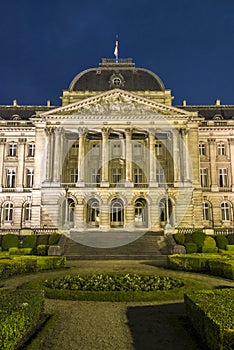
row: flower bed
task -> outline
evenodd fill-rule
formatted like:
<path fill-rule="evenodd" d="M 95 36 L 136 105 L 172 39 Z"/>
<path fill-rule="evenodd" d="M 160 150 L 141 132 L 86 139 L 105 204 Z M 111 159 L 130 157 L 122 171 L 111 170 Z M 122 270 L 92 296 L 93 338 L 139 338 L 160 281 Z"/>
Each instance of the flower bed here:
<path fill-rule="evenodd" d="M 187 314 L 193 326 L 203 339 L 208 345 L 210 349 L 215 350 L 221 349 L 226 350 L 234 349 L 234 326 L 233 321 L 234 307 L 233 303 L 234 297 L 234 289 L 222 289 L 224 290 L 208 291 L 201 291 L 185 294 L 185 302 Z"/>

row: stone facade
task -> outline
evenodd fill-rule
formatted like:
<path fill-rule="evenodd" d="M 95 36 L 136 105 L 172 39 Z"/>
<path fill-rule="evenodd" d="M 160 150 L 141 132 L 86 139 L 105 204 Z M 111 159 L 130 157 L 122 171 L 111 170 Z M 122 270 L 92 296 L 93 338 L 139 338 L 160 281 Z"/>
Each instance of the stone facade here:
<path fill-rule="evenodd" d="M 78 231 L 97 230 L 160 231 L 164 229 L 208 229 L 233 228 L 234 154 L 233 118 L 234 114 L 234 106 L 222 106 L 217 101 L 215 106 L 186 106 L 185 102 L 179 107 L 172 106 L 171 90 L 166 90 L 158 76 L 147 70 L 135 67 L 130 59 L 118 61 L 104 59 L 98 68 L 82 72 L 73 79 L 68 90 L 63 91 L 62 106 L 18 106 L 16 100 L 13 106 L 0 106 L 0 187 L 1 229 L 46 228 L 74 229 Z"/>

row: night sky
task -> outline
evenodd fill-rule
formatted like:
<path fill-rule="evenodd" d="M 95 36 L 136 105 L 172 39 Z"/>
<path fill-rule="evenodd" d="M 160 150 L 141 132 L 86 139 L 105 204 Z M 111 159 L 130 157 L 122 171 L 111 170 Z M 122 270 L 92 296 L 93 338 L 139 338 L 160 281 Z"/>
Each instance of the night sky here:
<path fill-rule="evenodd" d="M 114 58 L 115 35 L 119 34 L 119 58 L 132 57 L 137 67 L 147 68 L 155 72 L 163 81 L 167 89 L 171 89 L 174 96 L 174 105 L 180 105 L 184 98 L 188 104 L 213 104 L 216 98 L 220 98 L 222 104 L 234 104 L 234 0 L 228 0 L 120 0 L 65 0 L 7 0 L 0 3 L 0 105 L 12 104 L 13 99 L 17 99 L 20 105 L 45 105 L 48 98 L 52 100 L 53 105 L 59 105 L 62 90 L 68 88 L 70 82 L 77 73 L 88 68 L 97 67 L 102 57 Z"/>

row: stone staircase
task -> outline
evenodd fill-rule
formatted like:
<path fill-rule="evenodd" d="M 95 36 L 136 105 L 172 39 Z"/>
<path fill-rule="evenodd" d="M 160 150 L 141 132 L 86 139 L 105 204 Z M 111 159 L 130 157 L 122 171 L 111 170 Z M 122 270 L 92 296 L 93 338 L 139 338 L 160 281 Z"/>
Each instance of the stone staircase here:
<path fill-rule="evenodd" d="M 169 249 L 167 243 L 167 241 L 162 232 L 158 233 L 153 232 L 149 232 L 139 237 L 139 238 L 132 242 L 121 246 L 117 246 L 109 248 L 99 248 L 79 243 L 77 242 L 82 242 L 63 236 L 61 238 L 59 244 L 62 247 L 63 253 L 67 258 L 69 260 L 126 260 L 130 259 L 135 260 L 157 260 L 159 264 L 166 265 L 167 261 L 167 256 L 169 253 Z M 84 235 L 87 233 L 83 233 Z"/>

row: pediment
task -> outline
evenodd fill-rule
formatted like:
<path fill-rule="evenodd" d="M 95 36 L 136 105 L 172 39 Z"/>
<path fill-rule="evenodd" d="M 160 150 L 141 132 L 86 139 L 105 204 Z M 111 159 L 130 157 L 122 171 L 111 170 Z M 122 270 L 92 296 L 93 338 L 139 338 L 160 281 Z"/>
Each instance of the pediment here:
<path fill-rule="evenodd" d="M 155 118 L 160 117 L 170 118 L 174 117 L 188 118 L 196 114 L 174 107 L 161 104 L 139 96 L 133 93 L 118 89 L 113 89 L 90 98 L 61 107 L 40 114 L 41 119 L 82 119 L 85 117 L 95 119 L 96 116 L 98 119 L 106 117 L 116 117 L 119 119 L 126 118 L 126 116 L 133 117 L 145 117 L 150 116 Z"/>

